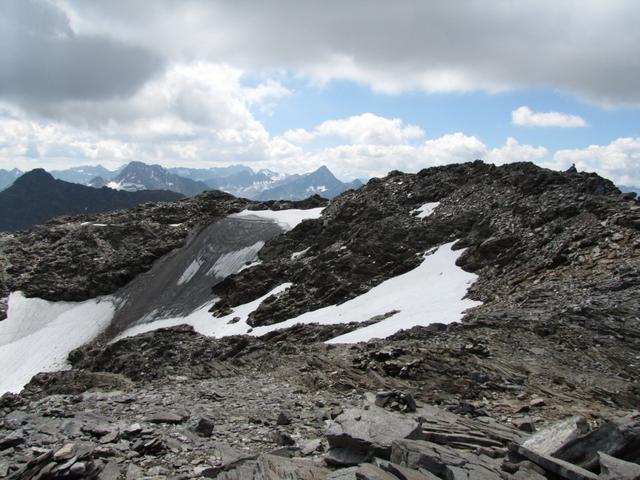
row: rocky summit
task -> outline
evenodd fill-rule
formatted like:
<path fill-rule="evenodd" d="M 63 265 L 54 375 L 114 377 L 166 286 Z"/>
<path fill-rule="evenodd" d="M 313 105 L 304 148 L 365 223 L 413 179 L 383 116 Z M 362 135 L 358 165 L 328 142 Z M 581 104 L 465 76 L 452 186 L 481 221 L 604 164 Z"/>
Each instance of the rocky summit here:
<path fill-rule="evenodd" d="M 213 191 L 173 203 L 144 204 L 129 210 L 57 218 L 30 230 L 0 235 L 0 285 L 5 311 L 0 326 L 0 354 L 16 369 L 35 358 L 43 368 L 0 397 L 0 478 L 23 479 L 93 478 L 112 479 L 342 479 L 347 480 L 640 479 L 640 319 L 640 202 L 597 175 L 575 171 L 555 172 L 526 163 L 495 166 L 477 162 L 424 169 L 416 174 L 393 173 L 327 201 L 315 196 L 301 202 L 256 202 Z M 63 361 L 54 360 L 52 337 L 66 345 Z M 99 329 L 75 343 L 64 342 L 99 325 Z"/>

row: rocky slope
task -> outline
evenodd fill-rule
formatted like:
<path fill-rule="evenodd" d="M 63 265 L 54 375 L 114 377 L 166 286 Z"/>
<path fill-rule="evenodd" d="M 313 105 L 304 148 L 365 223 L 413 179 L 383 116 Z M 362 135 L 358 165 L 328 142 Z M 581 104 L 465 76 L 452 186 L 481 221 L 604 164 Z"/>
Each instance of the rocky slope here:
<path fill-rule="evenodd" d="M 640 207 L 632 195 L 622 195 L 610 182 L 593 174 L 547 171 L 526 163 L 496 167 L 477 162 L 404 174 L 396 172 L 335 198 L 317 220 L 309 220 L 269 241 L 258 254 L 262 263 L 234 274 L 213 287 L 220 299 L 213 314 L 222 315 L 287 281 L 292 287 L 265 300 L 249 319 L 254 326 L 270 324 L 360 295 L 386 280 L 417 267 L 425 251 L 451 241 L 464 250 L 458 264 L 479 276 L 468 295 L 484 303 L 467 312 L 461 323 L 438 324 L 401 331 L 388 338 L 350 346 L 323 343 L 362 324 L 305 325 L 260 336 L 205 337 L 184 326 L 150 332 L 112 343 L 101 341 L 71 352 L 71 370 L 37 375 L 20 395 L 5 395 L 0 402 L 5 416 L 0 435 L 0 473 L 19 478 L 125 478 L 318 479 L 552 479 L 637 478 L 640 421 L 633 411 L 640 403 L 639 365 Z M 233 197 L 207 194 L 175 204 L 148 206 L 107 216 L 87 217 L 90 221 L 130 225 L 112 237 L 73 232 L 85 218 L 63 219 L 4 240 L 7 289 L 26 289 L 31 295 L 79 299 L 118 288 L 212 220 L 244 208 L 286 208 L 290 203 L 253 204 Z M 59 268 L 58 256 L 80 259 L 78 266 Z M 88 289 L 93 269 L 106 276 Z M 546 433 L 544 427 L 569 416 L 573 417 Z M 96 270 L 95 252 L 108 252 Z M 297 207 L 319 206 L 321 199 L 313 199 Z M 127 265 L 127 276 L 110 276 Z"/>

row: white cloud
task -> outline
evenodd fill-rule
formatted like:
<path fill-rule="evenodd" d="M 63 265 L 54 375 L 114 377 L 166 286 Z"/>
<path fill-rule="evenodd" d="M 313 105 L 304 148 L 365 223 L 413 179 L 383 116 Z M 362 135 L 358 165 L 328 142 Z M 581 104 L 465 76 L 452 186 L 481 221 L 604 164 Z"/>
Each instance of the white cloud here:
<path fill-rule="evenodd" d="M 538 163 L 546 158 L 549 153 L 545 147 L 541 146 L 536 147 L 529 145 L 521 145 L 514 137 L 509 137 L 503 147 L 490 149 L 484 156 L 487 162 L 499 165 L 515 162 L 531 162 Z"/>
<path fill-rule="evenodd" d="M 512 123 L 516 125 L 535 127 L 556 127 L 567 128 L 586 127 L 587 123 L 581 116 L 574 115 L 558 112 L 535 112 L 526 106 L 522 106 L 512 111 Z"/>
<path fill-rule="evenodd" d="M 310 132 L 303 129 L 290 130 L 284 133 L 284 137 L 292 142 L 301 143 L 322 137 L 338 137 L 348 140 L 351 144 L 366 145 L 390 145 L 403 143 L 423 137 L 425 132 L 419 127 L 414 125 L 405 125 L 403 121 L 396 118 L 390 119 L 370 113 L 365 113 L 344 119 L 326 121 L 317 126 Z"/>
<path fill-rule="evenodd" d="M 552 161 L 547 163 L 547 167 L 565 171 L 574 163 L 579 171 L 594 171 L 620 185 L 635 186 L 640 186 L 640 137 L 617 138 L 607 145 L 591 145 L 583 149 L 570 149 L 560 150 L 555 153 Z"/>

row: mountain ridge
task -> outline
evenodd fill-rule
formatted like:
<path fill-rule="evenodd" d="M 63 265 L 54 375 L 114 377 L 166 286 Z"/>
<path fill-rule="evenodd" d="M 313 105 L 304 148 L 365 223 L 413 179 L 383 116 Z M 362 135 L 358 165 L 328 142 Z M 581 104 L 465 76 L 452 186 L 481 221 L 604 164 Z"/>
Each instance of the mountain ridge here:
<path fill-rule="evenodd" d="M 0 193 L 0 230 L 10 231 L 27 228 L 35 224 L 45 222 L 56 216 L 82 213 L 87 212 L 98 212 L 133 207 L 141 203 L 152 201 L 175 201 L 181 199 L 182 195 L 173 192 L 161 191 L 129 192 L 118 192 L 105 188 L 97 189 L 55 179 L 51 174 L 42 169 L 35 169 L 22 175 L 9 187 Z"/>

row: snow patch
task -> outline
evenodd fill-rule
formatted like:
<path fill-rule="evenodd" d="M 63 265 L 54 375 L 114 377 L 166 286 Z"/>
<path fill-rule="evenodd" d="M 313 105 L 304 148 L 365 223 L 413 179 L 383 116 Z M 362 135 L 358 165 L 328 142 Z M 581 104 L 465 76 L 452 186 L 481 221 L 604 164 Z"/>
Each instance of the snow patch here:
<path fill-rule="evenodd" d="M 420 207 L 411 211 L 411 215 L 417 214 L 416 216 L 421 219 L 429 217 L 440 204 L 440 202 L 432 202 L 430 203 L 426 203 Z"/>
<path fill-rule="evenodd" d="M 455 263 L 463 250 L 452 251 L 453 242 L 425 254 L 422 264 L 406 273 L 385 281 L 364 294 L 342 304 L 322 308 L 276 324 L 255 328 L 250 334 L 259 336 L 278 329 L 287 328 L 297 324 L 308 324 L 312 323 L 325 325 L 354 322 L 364 322 L 374 317 L 396 309 L 400 312 L 379 322 L 331 339 L 326 343 L 355 343 L 369 340 L 373 338 L 385 338 L 403 329 L 407 329 L 417 326 L 426 326 L 432 323 L 451 323 L 460 320 L 465 310 L 482 303 L 464 298 L 470 285 L 476 281 L 477 276 L 461 269 Z"/>
<path fill-rule="evenodd" d="M 307 248 L 297 252 L 292 253 L 291 258 L 291 260 L 294 260 L 304 255 L 309 251 L 310 247 L 307 247 Z"/>
<path fill-rule="evenodd" d="M 311 219 L 316 219 L 320 217 L 324 207 L 309 209 L 290 209 L 274 211 L 275 210 L 244 210 L 238 213 L 229 216 L 241 218 L 246 217 L 257 217 L 271 220 L 279 224 L 280 227 L 287 231 L 293 229 L 304 220 Z"/>
<path fill-rule="evenodd" d="M 37 298 L 27 298 L 20 292 L 12 292 L 9 297 L 7 319 L 0 323 L 0 367 L 2 371 L 0 378 L 0 394 L 7 392 L 19 392 L 34 375 L 40 372 L 54 371 L 68 368 L 66 360 L 70 352 L 92 340 L 108 326 L 114 314 L 115 304 L 114 298 L 110 296 L 79 302 L 52 302 Z"/>

